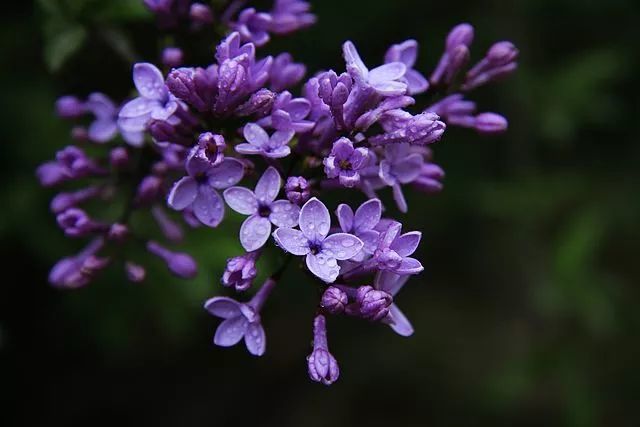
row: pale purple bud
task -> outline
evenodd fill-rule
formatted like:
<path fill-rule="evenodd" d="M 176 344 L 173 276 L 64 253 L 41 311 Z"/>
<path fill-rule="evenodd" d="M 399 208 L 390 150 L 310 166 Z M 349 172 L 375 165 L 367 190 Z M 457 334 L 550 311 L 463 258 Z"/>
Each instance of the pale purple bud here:
<path fill-rule="evenodd" d="M 86 285 L 93 278 L 92 275 L 95 271 L 91 271 L 86 268 L 85 263 L 86 259 L 95 255 L 104 245 L 103 238 L 97 238 L 90 242 L 80 253 L 75 256 L 64 258 L 57 262 L 50 271 L 48 279 L 53 286 L 61 288 L 77 288 Z M 89 262 L 90 267 L 93 262 Z"/>
<path fill-rule="evenodd" d="M 451 51 L 458 46 L 463 45 L 469 47 L 473 41 L 474 35 L 474 29 L 470 24 L 466 23 L 462 23 L 457 25 L 451 30 L 446 39 L 446 50 Z"/>
<path fill-rule="evenodd" d="M 70 208 L 57 215 L 56 219 L 58 224 L 63 230 L 68 237 L 80 237 L 85 236 L 93 232 L 98 231 L 103 228 L 102 226 L 91 219 L 84 210 L 76 208 Z"/>
<path fill-rule="evenodd" d="M 346 293 L 342 290 L 334 286 L 329 286 L 325 291 L 322 296 L 320 306 L 329 313 L 334 315 L 339 314 L 343 312 L 348 302 L 348 298 Z"/>
<path fill-rule="evenodd" d="M 78 98 L 77 97 L 68 95 L 69 96 L 63 96 L 58 99 L 55 104 L 55 109 L 58 116 L 64 119 L 72 119 L 80 117 L 86 113 L 87 111 L 85 103 Z"/>
<path fill-rule="evenodd" d="M 125 269 L 128 280 L 134 283 L 138 283 L 143 281 L 146 276 L 146 270 L 141 265 L 130 262 L 125 262 Z"/>
<path fill-rule="evenodd" d="M 491 46 L 487 53 L 487 59 L 494 65 L 504 65 L 516 59 L 519 53 L 519 51 L 514 44 L 508 41 L 503 41 L 495 43 Z"/>
<path fill-rule="evenodd" d="M 326 321 L 324 315 L 318 315 L 314 320 L 313 330 L 314 334 L 314 340 L 313 351 L 307 358 L 308 373 L 312 380 L 326 385 L 330 385 L 336 381 L 339 377 L 339 369 L 337 361 L 329 351 L 328 347 L 326 331 Z"/>
<path fill-rule="evenodd" d="M 264 115 L 270 110 L 273 105 L 276 95 L 274 92 L 263 88 L 251 95 L 251 97 L 243 104 L 238 107 L 234 112 L 239 116 L 247 116 L 255 114 Z"/>
<path fill-rule="evenodd" d="M 101 193 L 100 187 L 94 186 L 78 190 L 74 192 L 63 192 L 56 195 L 51 201 L 50 208 L 52 212 L 58 214 L 72 207 L 85 202 L 97 196 Z"/>
<path fill-rule="evenodd" d="M 389 308 L 393 300 L 391 295 L 386 292 L 379 290 L 367 285 L 359 287 L 356 293 L 355 302 L 347 307 L 347 312 L 352 315 L 357 315 L 362 317 L 371 321 L 378 321 L 386 317 L 389 312 Z"/>
<path fill-rule="evenodd" d="M 141 204 L 147 204 L 151 203 L 159 198 L 161 194 L 162 186 L 162 179 L 154 175 L 150 175 L 143 178 L 138 187 L 136 197 L 136 201 Z"/>
<path fill-rule="evenodd" d="M 300 176 L 293 176 L 288 178 L 284 187 L 286 196 L 289 201 L 297 205 L 301 206 L 309 200 L 311 193 L 310 184 L 304 177 Z"/>
<path fill-rule="evenodd" d="M 162 52 L 162 63 L 166 66 L 171 68 L 178 67 L 182 65 L 184 60 L 184 55 L 183 51 L 179 48 L 175 47 L 166 47 Z"/>
<path fill-rule="evenodd" d="M 127 225 L 119 223 L 115 223 L 111 225 L 107 234 L 107 238 L 114 241 L 121 242 L 125 240 L 129 235 L 129 229 Z"/>
<path fill-rule="evenodd" d="M 477 132 L 488 135 L 505 132 L 508 127 L 508 122 L 506 118 L 498 114 L 488 112 L 486 113 L 481 113 L 475 117 L 475 128 Z"/>
<path fill-rule="evenodd" d="M 124 147 L 116 147 L 110 151 L 109 156 L 110 162 L 113 167 L 119 169 L 124 168 L 128 165 L 130 160 L 128 150 Z"/>
<path fill-rule="evenodd" d="M 171 251 L 154 241 L 149 241 L 147 244 L 147 250 L 160 258 L 166 263 L 169 270 L 176 276 L 189 279 L 194 278 L 197 274 L 197 265 L 194 259 L 189 255 L 185 253 Z"/>
<path fill-rule="evenodd" d="M 183 238 L 183 232 L 180 226 L 170 218 L 162 207 L 156 205 L 151 208 L 152 215 L 160 228 L 164 236 L 169 240 L 173 242 L 180 242 Z"/>
<path fill-rule="evenodd" d="M 257 274 L 257 270 L 255 264 L 259 254 L 258 250 L 253 252 L 249 252 L 241 256 L 234 257 L 227 260 L 226 267 L 222 277 L 221 282 L 224 286 L 230 287 L 231 286 L 235 287 L 236 291 L 245 291 L 251 286 Z"/>
<path fill-rule="evenodd" d="M 214 19 L 212 11 L 210 7 L 204 4 L 200 3 L 193 3 L 190 8 L 189 15 L 191 19 L 194 23 L 201 24 L 209 24 L 213 23 Z"/>

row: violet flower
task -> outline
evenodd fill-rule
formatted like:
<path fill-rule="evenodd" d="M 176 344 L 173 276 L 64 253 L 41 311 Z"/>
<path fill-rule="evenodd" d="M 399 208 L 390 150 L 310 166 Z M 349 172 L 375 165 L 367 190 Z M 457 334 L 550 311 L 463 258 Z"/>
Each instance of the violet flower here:
<path fill-rule="evenodd" d="M 221 281 L 224 286 L 229 287 L 233 286 L 236 291 L 245 291 L 251 286 L 257 274 L 256 261 L 260 254 L 259 250 L 252 252 L 248 252 L 242 255 L 228 259 Z"/>
<path fill-rule="evenodd" d="M 407 93 L 410 95 L 416 95 L 424 92 L 429 88 L 429 84 L 426 78 L 419 72 L 412 68 L 415 64 L 417 56 L 418 44 L 416 40 L 407 40 L 399 44 L 392 45 L 387 51 L 385 55 L 385 63 L 399 62 L 404 63 L 407 69 L 403 79 L 407 85 Z"/>
<path fill-rule="evenodd" d="M 261 356 L 266 352 L 266 335 L 261 323 L 260 312 L 270 293 L 275 286 L 276 281 L 269 278 L 251 300 L 247 303 L 240 303 L 229 297 L 215 297 L 206 301 L 204 307 L 211 314 L 224 320 L 217 328 L 214 338 L 214 343 L 219 346 L 228 347 L 235 345 L 244 338 L 245 344 L 248 350 L 252 355 Z"/>
<path fill-rule="evenodd" d="M 219 164 L 215 166 L 196 156 L 198 145 L 191 152 L 186 162 L 187 175 L 175 183 L 168 196 L 167 202 L 174 210 L 182 210 L 190 207 L 198 220 L 209 227 L 217 227 L 224 217 L 224 203 L 217 190 L 225 189 L 239 182 L 243 178 L 244 170 L 242 162 L 232 158 L 226 158 Z"/>
<path fill-rule="evenodd" d="M 381 233 L 373 258 L 368 262 L 370 266 L 374 266 L 380 270 L 389 271 L 401 275 L 411 275 L 419 273 L 424 269 L 422 265 L 417 259 L 410 257 L 415 251 L 421 239 L 421 232 L 415 231 L 401 234 L 402 225 L 398 222 L 393 221 L 387 229 L 387 230 Z"/>
<path fill-rule="evenodd" d="M 385 146 L 385 155 L 384 159 L 380 161 L 379 174 L 380 179 L 387 185 L 392 187 L 394 198 L 401 212 L 408 212 L 408 207 L 401 186 L 403 184 L 411 183 L 420 176 L 421 171 L 424 161 L 423 156 L 419 153 L 411 152 L 409 144 L 394 144 Z"/>
<path fill-rule="evenodd" d="M 300 82 L 306 72 L 306 68 L 304 64 L 294 62 L 293 57 L 287 52 L 277 55 L 274 59 L 270 75 L 270 89 L 276 92 L 281 92 L 294 86 Z"/>
<path fill-rule="evenodd" d="M 380 271 L 375 275 L 373 286 L 374 288 L 387 293 L 392 297 L 395 297 L 405 284 L 410 276 L 406 275 L 400 275 L 387 271 Z M 414 330 L 412 325 L 404 314 L 394 302 L 389 306 L 388 315 L 382 321 L 390 326 L 399 335 L 407 337 L 413 334 Z"/>
<path fill-rule="evenodd" d="M 369 70 L 363 62 L 355 46 L 350 40 L 343 44 L 343 52 L 345 60 L 347 64 L 347 70 L 356 81 L 366 86 L 370 86 L 379 94 L 385 96 L 390 96 L 403 95 L 407 90 L 407 84 L 402 81 L 405 76 L 407 68 L 405 64 L 401 62 L 390 62 Z"/>
<path fill-rule="evenodd" d="M 276 243 L 284 250 L 298 256 L 306 256 L 306 265 L 312 273 L 322 280 L 328 283 L 334 282 L 340 271 L 337 261 L 351 259 L 363 248 L 363 242 L 357 237 L 347 233 L 336 233 L 328 236 L 332 220 L 326 207 L 321 201 L 314 197 L 309 200 L 301 209 L 299 219 L 300 230 L 288 228 L 278 228 L 273 234 Z"/>
<path fill-rule="evenodd" d="M 275 0 L 274 5 L 270 13 L 272 20 L 269 31 L 275 34 L 285 35 L 312 25 L 316 22 L 316 16 L 309 12 L 310 5 L 307 1 L 299 0 Z"/>
<path fill-rule="evenodd" d="M 140 131 L 128 131 L 125 129 L 119 129 L 118 122 L 118 118 L 119 110 L 112 100 L 102 93 L 91 93 L 86 103 L 86 109 L 95 115 L 95 119 L 88 128 L 88 138 L 92 141 L 99 143 L 103 143 L 113 139 L 119 130 L 124 140 L 132 146 L 140 146 L 143 142 L 144 134 Z"/>
<path fill-rule="evenodd" d="M 329 286 L 324 292 L 321 299 L 320 307 L 329 313 L 335 315 L 340 314 L 344 311 L 346 306 L 348 302 L 348 296 L 344 291 L 337 287 L 333 286 Z"/>
<path fill-rule="evenodd" d="M 292 130 L 286 131 L 275 131 L 270 137 L 262 127 L 254 123 L 249 123 L 244 127 L 243 134 L 248 143 L 242 143 L 235 146 L 235 150 L 239 153 L 247 155 L 261 155 L 265 157 L 274 159 L 286 157 L 291 153 L 291 148 L 287 145 L 296 133 Z"/>
<path fill-rule="evenodd" d="M 328 157 L 323 160 L 325 172 L 329 178 L 338 178 L 340 183 L 344 186 L 350 188 L 356 186 L 360 180 L 360 176 L 359 172 L 367 163 L 369 151 L 366 147 L 354 148 L 353 143 L 347 138 L 343 137 L 334 142 L 332 149 Z"/>
<path fill-rule="evenodd" d="M 271 224 L 283 228 L 291 228 L 297 226 L 300 208 L 287 200 L 275 200 L 282 184 L 280 175 L 274 167 L 268 167 L 256 185 L 255 192 L 243 187 L 231 187 L 224 191 L 224 198 L 229 206 L 235 211 L 248 217 L 243 223 L 240 230 L 240 240 L 243 247 L 248 251 L 254 251 L 262 247 L 267 241 L 271 233 Z"/>
<path fill-rule="evenodd" d="M 271 115 L 260 119 L 257 123 L 262 126 L 268 126 L 278 130 L 287 132 L 292 130 L 298 133 L 304 133 L 309 131 L 314 128 L 315 123 L 305 119 L 311 111 L 311 103 L 306 98 L 293 98 L 290 92 L 285 91 L 277 95 L 273 103 Z"/>
<path fill-rule="evenodd" d="M 516 70 L 518 65 L 516 61 L 519 52 L 513 43 L 506 41 L 502 41 L 491 46 L 485 57 L 468 72 L 464 83 L 461 90 L 468 91 L 474 89 L 485 84 L 505 77 L 511 74 Z"/>
<path fill-rule="evenodd" d="M 340 204 L 336 210 L 336 214 L 342 231 L 356 236 L 362 241 L 364 245 L 360 254 L 353 259 L 361 262 L 365 254 L 372 255 L 375 251 L 380 233 L 375 228 L 378 224 L 381 218 L 382 212 L 382 205 L 379 199 L 371 199 L 358 207 L 355 214 L 350 206 L 346 204 Z"/>
<path fill-rule="evenodd" d="M 157 242 L 153 241 L 148 241 L 146 247 L 149 252 L 163 260 L 171 273 L 180 278 L 191 279 L 197 275 L 197 265 L 194 259 L 188 254 L 181 252 L 174 252 L 164 247 Z"/>
<path fill-rule="evenodd" d="M 375 289 L 371 286 L 366 285 L 358 287 L 355 293 L 355 301 L 346 307 L 346 313 L 353 316 L 357 316 L 370 321 L 375 322 L 380 321 L 389 315 L 389 308 L 392 303 L 392 296 L 383 290 Z"/>
<path fill-rule="evenodd" d="M 267 13 L 258 12 L 253 8 L 248 8 L 241 11 L 236 22 L 230 26 L 241 35 L 243 41 L 253 42 L 258 47 L 262 46 L 268 42 L 270 38 L 267 30 L 269 29 L 273 18 Z"/>

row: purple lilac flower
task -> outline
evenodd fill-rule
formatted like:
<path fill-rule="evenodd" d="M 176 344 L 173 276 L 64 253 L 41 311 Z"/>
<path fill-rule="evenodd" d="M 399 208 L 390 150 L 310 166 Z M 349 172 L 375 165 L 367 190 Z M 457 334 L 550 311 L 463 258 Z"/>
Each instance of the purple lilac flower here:
<path fill-rule="evenodd" d="M 233 299 L 226 297 L 215 297 L 208 300 L 204 306 L 209 313 L 224 320 L 217 328 L 214 338 L 214 343 L 219 346 L 228 347 L 235 345 L 244 338 L 245 344 L 248 350 L 252 355 L 261 356 L 266 352 L 266 335 L 261 323 L 260 312 L 270 293 L 275 286 L 276 281 L 269 278 L 251 300 L 247 303 L 240 303 Z"/>
<path fill-rule="evenodd" d="M 380 161 L 379 172 L 379 177 L 384 183 L 392 188 L 394 198 L 401 212 L 408 212 L 408 207 L 402 189 L 401 185 L 410 183 L 417 179 L 420 175 L 424 161 L 423 156 L 419 153 L 412 152 L 409 144 L 394 144 L 385 146 L 385 157 Z"/>
<path fill-rule="evenodd" d="M 274 5 L 270 13 L 272 20 L 269 31 L 275 34 L 285 35 L 312 25 L 316 22 L 316 16 L 309 12 L 310 6 L 307 1 L 299 0 L 275 0 Z"/>
<path fill-rule="evenodd" d="M 469 49 L 474 37 L 474 30 L 471 25 L 464 23 L 456 26 L 451 30 L 447 37 L 445 45 L 445 50 L 436 68 L 430 78 L 431 85 L 450 84 L 462 68 L 468 61 L 470 53 Z"/>
<path fill-rule="evenodd" d="M 131 262 L 125 262 L 125 270 L 128 280 L 134 283 L 139 283 L 145 280 L 146 275 L 146 271 L 144 267 L 138 264 Z"/>
<path fill-rule="evenodd" d="M 105 95 L 101 93 L 91 93 L 86 103 L 86 109 L 95 115 L 95 119 L 88 128 L 88 137 L 92 142 L 102 143 L 106 142 L 114 138 L 118 131 L 119 131 L 126 142 L 133 146 L 140 146 L 143 142 L 144 134 L 140 131 L 128 131 L 125 129 L 119 129 L 118 122 L 118 116 L 119 110 L 115 103 Z"/>
<path fill-rule="evenodd" d="M 415 145 L 428 145 L 441 139 L 446 127 L 445 123 L 439 120 L 440 117 L 436 113 L 425 112 L 416 115 L 412 115 L 405 111 L 396 109 L 385 113 L 381 117 L 380 123 L 386 132 L 369 138 L 369 142 L 374 145 L 386 145 L 396 143 L 407 143 Z"/>
<path fill-rule="evenodd" d="M 298 84 L 302 79 L 306 72 L 306 68 L 304 64 L 294 62 L 292 56 L 288 53 L 281 53 L 275 57 L 272 66 L 270 76 L 270 89 L 276 92 L 281 92 Z"/>
<path fill-rule="evenodd" d="M 366 164 L 368 160 L 369 150 L 363 147 L 358 148 L 354 148 L 353 143 L 347 138 L 343 137 L 334 142 L 332 149 L 328 157 L 324 158 L 324 168 L 325 172 L 329 178 L 338 178 L 340 183 L 344 186 L 350 188 L 356 186 L 360 181 L 360 176 L 359 172 Z"/>
<path fill-rule="evenodd" d="M 73 289 L 81 287 L 89 283 L 94 276 L 99 270 L 95 268 L 95 264 L 88 260 L 96 255 L 104 246 L 104 238 L 98 237 L 91 241 L 81 252 L 74 256 L 61 259 L 52 268 L 49 274 L 48 280 L 53 286 L 61 288 Z M 93 269 L 85 268 L 94 265 Z"/>
<path fill-rule="evenodd" d="M 412 183 L 412 186 L 425 193 L 436 193 L 442 190 L 443 188 L 442 180 L 444 179 L 445 173 L 441 167 L 434 163 L 423 163 L 420 174 Z"/>
<path fill-rule="evenodd" d="M 214 17 L 211 8 L 207 5 L 200 3 L 193 3 L 189 10 L 189 16 L 190 18 L 196 26 L 210 24 L 214 22 Z"/>
<path fill-rule="evenodd" d="M 45 163 L 38 167 L 36 174 L 41 184 L 46 187 L 54 186 L 68 180 L 82 178 L 93 175 L 98 175 L 104 173 L 104 170 L 97 166 L 93 160 L 89 158 L 81 148 L 73 146 L 68 146 L 56 153 L 56 159 Z"/>
<path fill-rule="evenodd" d="M 342 231 L 357 236 L 363 243 L 362 252 L 352 259 L 361 262 L 366 254 L 372 255 L 375 251 L 380 233 L 375 228 L 380 221 L 382 213 L 382 205 L 379 199 L 372 199 L 359 206 L 355 213 L 348 204 L 340 204 L 336 210 L 336 214 Z"/>
<path fill-rule="evenodd" d="M 306 98 L 293 98 L 290 92 L 284 91 L 279 94 L 275 99 L 272 108 L 272 114 L 259 120 L 257 123 L 262 126 L 268 126 L 281 131 L 288 132 L 292 130 L 298 133 L 304 133 L 309 131 L 314 128 L 315 123 L 305 119 L 311 111 L 311 103 Z"/>
<path fill-rule="evenodd" d="M 244 173 L 243 163 L 233 158 L 226 158 L 219 164 L 214 166 L 196 156 L 198 145 L 191 152 L 186 162 L 186 170 L 188 175 L 176 182 L 170 192 L 167 200 L 172 209 L 181 210 L 190 207 L 198 220 L 209 227 L 217 227 L 224 217 L 224 203 L 222 198 L 216 190 L 226 189 L 240 181 Z"/>
<path fill-rule="evenodd" d="M 83 237 L 93 233 L 106 230 L 105 225 L 97 222 L 91 219 L 83 209 L 74 208 L 72 207 L 58 214 L 56 218 L 59 226 L 63 229 L 66 235 L 70 237 Z"/>
<path fill-rule="evenodd" d="M 419 94 L 424 92 L 429 88 L 429 84 L 426 78 L 419 72 L 413 68 L 417 59 L 418 43 L 414 40 L 407 40 L 399 44 L 392 45 L 387 51 L 385 55 L 385 63 L 399 62 L 404 63 L 407 69 L 404 78 L 407 85 L 407 90 L 408 94 L 413 95 Z"/>
<path fill-rule="evenodd" d="M 327 338 L 326 325 L 326 318 L 322 315 L 317 315 L 314 320 L 313 325 L 313 351 L 307 358 L 308 371 L 309 375 L 312 380 L 326 385 L 330 385 L 338 379 L 340 373 L 337 361 L 329 351 Z"/>
<path fill-rule="evenodd" d="M 401 234 L 402 225 L 398 222 L 393 221 L 386 231 L 381 233 L 373 258 L 369 262 L 380 270 L 392 272 L 401 275 L 411 275 L 419 273 L 424 269 L 422 265 L 417 259 L 410 257 L 415 251 L 421 239 L 421 232 L 415 231 Z"/>
<path fill-rule="evenodd" d="M 50 209 L 53 213 L 58 214 L 70 208 L 75 207 L 87 201 L 95 198 L 103 194 L 104 188 L 97 186 L 91 186 L 89 187 L 80 189 L 73 192 L 62 192 L 57 194 L 52 200 L 50 204 Z"/>
<path fill-rule="evenodd" d="M 298 256 L 306 256 L 306 264 L 310 271 L 322 280 L 328 283 L 334 282 L 341 270 L 336 261 L 350 259 L 358 253 L 363 247 L 363 242 L 357 237 L 347 233 L 337 233 L 329 235 L 331 219 L 327 208 L 321 201 L 314 197 L 309 200 L 301 209 L 299 217 L 300 230 L 289 228 L 278 228 L 273 234 L 277 244 L 286 251 Z"/>
<path fill-rule="evenodd" d="M 448 124 L 462 127 L 475 129 L 478 133 L 490 135 L 505 132 L 508 127 L 508 121 L 502 116 L 495 113 L 481 113 L 476 115 L 476 104 L 472 101 L 466 100 L 462 94 L 453 94 L 428 107 L 425 111 L 429 111 L 434 112 L 442 117 Z"/>
<path fill-rule="evenodd" d="M 232 187 L 225 190 L 224 197 L 228 205 L 235 211 L 248 217 L 243 223 L 240 230 L 240 240 L 243 247 L 248 251 L 254 251 L 262 247 L 267 241 L 271 233 L 271 224 L 283 228 L 291 228 L 298 225 L 298 217 L 301 209 L 296 205 L 286 200 L 275 200 L 280 190 L 281 184 L 281 177 L 275 168 L 269 166 L 258 182 L 254 192 L 244 187 Z"/>
<path fill-rule="evenodd" d="M 518 65 L 516 61 L 519 52 L 513 43 L 506 41 L 502 41 L 491 46 L 485 57 L 468 72 L 464 83 L 461 90 L 468 91 L 474 89 L 485 84 L 505 77 L 511 74 L 516 70 Z"/>
<path fill-rule="evenodd" d="M 150 11 L 156 15 L 157 22 L 159 27 L 167 29 L 177 26 L 180 22 L 183 19 L 188 15 L 190 0 L 143 0 L 144 4 Z"/>
<path fill-rule="evenodd" d="M 289 155 L 291 151 L 290 147 L 287 145 L 296 133 L 292 130 L 286 131 L 275 131 L 270 137 L 262 127 L 254 123 L 248 123 L 244 128 L 243 133 L 247 143 L 242 143 L 235 146 L 235 150 L 239 153 L 247 155 L 261 155 L 268 158 L 272 158 L 276 159 L 285 157 Z"/>
<path fill-rule="evenodd" d="M 400 275 L 387 271 L 378 271 L 374 279 L 373 287 L 388 294 L 392 297 L 395 297 L 405 284 L 410 276 L 406 275 Z M 382 319 L 382 322 L 387 323 L 399 335 L 408 337 L 413 334 L 414 330 L 410 322 L 394 302 L 390 304 L 388 316 Z"/>
<path fill-rule="evenodd" d="M 287 178 L 285 186 L 285 193 L 288 200 L 296 205 L 301 206 L 309 200 L 311 194 L 311 190 L 309 182 L 305 178 L 301 176 L 291 176 Z"/>
<path fill-rule="evenodd" d="M 151 119 L 158 120 L 167 120 L 178 108 L 178 102 L 175 97 L 171 94 L 165 85 L 164 79 L 159 69 L 151 63 L 136 63 L 133 68 L 133 80 L 140 96 L 130 101 L 120 110 L 118 123 L 123 130 L 129 132 L 143 132 Z"/>
<path fill-rule="evenodd" d="M 391 96 L 402 95 L 407 92 L 407 84 L 402 81 L 408 68 L 401 62 L 390 62 L 369 70 L 363 62 L 355 46 L 351 41 L 346 41 L 343 46 L 343 52 L 349 74 L 359 83 L 367 87 L 371 87 L 379 94 L 385 96 Z"/>
<path fill-rule="evenodd" d="M 201 134 L 198 138 L 197 148 L 194 151 L 194 157 L 196 157 L 202 161 L 207 162 L 212 166 L 216 166 L 222 163 L 225 158 L 224 155 L 224 151 L 226 147 L 226 144 L 223 136 L 218 134 L 213 134 L 210 132 L 206 132 Z"/>
<path fill-rule="evenodd" d="M 228 287 L 233 286 L 236 291 L 245 291 L 251 286 L 257 274 L 256 261 L 260 254 L 259 250 L 258 251 L 248 252 L 240 256 L 234 257 L 227 260 L 227 264 L 221 280 L 222 285 Z"/>
<path fill-rule="evenodd" d="M 248 8 L 241 11 L 236 22 L 232 24 L 232 28 L 240 34 L 243 41 L 251 42 L 260 47 L 267 43 L 270 39 L 268 31 L 272 22 L 272 18 L 268 13 L 257 12 L 255 8 Z"/>

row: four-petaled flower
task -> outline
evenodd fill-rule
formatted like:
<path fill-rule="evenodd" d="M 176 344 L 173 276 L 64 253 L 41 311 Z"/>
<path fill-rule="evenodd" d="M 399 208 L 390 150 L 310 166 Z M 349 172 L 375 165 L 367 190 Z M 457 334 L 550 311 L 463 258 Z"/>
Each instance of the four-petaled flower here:
<path fill-rule="evenodd" d="M 376 265 L 379 270 L 388 271 L 402 275 L 410 275 L 420 273 L 424 269 L 421 263 L 417 259 L 410 257 L 415 251 L 421 239 L 421 232 L 415 231 L 401 234 L 402 224 L 393 220 L 386 230 L 381 233 L 372 259 L 368 262 Z"/>
<path fill-rule="evenodd" d="M 347 138 L 343 137 L 334 142 L 330 155 L 324 159 L 325 172 L 329 178 L 338 178 L 340 183 L 346 187 L 355 187 L 360 181 L 360 176 L 359 171 L 365 167 L 367 163 L 369 155 L 369 150 L 363 147 L 359 148 L 354 148 L 353 143 Z"/>
<path fill-rule="evenodd" d="M 243 223 L 240 230 L 240 240 L 243 247 L 248 251 L 255 251 L 266 243 L 270 235 L 272 222 L 276 227 L 292 228 L 298 224 L 300 208 L 287 200 L 275 200 L 282 184 L 280 175 L 275 168 L 269 167 L 259 180 L 254 192 L 244 187 L 231 187 L 224 191 L 224 197 L 228 205 L 237 212 L 249 216 Z"/>
<path fill-rule="evenodd" d="M 168 196 L 168 203 L 173 209 L 180 210 L 190 207 L 198 220 L 207 226 L 216 227 L 222 220 L 224 216 L 224 202 L 216 189 L 221 190 L 229 187 L 237 183 L 242 179 L 244 172 L 244 166 L 238 159 L 226 158 L 219 164 L 215 166 L 196 155 L 199 147 L 195 146 L 190 153 L 186 161 L 185 168 L 188 174 L 175 183 Z"/>
<path fill-rule="evenodd" d="M 379 94 L 385 96 L 393 96 L 402 95 L 407 92 L 407 84 L 403 81 L 407 68 L 405 64 L 401 62 L 390 62 L 369 70 L 363 62 L 355 46 L 351 41 L 346 41 L 343 46 L 343 52 L 349 74 L 358 82 L 366 86 L 370 86 Z"/>
<path fill-rule="evenodd" d="M 289 228 L 279 228 L 273 233 L 276 243 L 286 251 L 298 256 L 306 255 L 306 264 L 310 271 L 322 280 L 328 283 L 334 282 L 340 271 L 337 260 L 347 260 L 358 254 L 363 246 L 363 242 L 357 237 L 347 233 L 337 233 L 329 235 L 331 220 L 328 209 L 321 201 L 314 197 L 304 204 L 300 212 L 299 220 L 300 230 Z"/>
<path fill-rule="evenodd" d="M 248 143 L 242 143 L 235 146 L 235 150 L 239 153 L 249 155 L 262 155 L 269 158 L 282 158 L 288 156 L 291 151 L 290 147 L 287 145 L 296 133 L 292 130 L 286 131 L 275 131 L 270 137 L 262 127 L 254 123 L 249 123 L 244 127 L 243 134 Z"/>

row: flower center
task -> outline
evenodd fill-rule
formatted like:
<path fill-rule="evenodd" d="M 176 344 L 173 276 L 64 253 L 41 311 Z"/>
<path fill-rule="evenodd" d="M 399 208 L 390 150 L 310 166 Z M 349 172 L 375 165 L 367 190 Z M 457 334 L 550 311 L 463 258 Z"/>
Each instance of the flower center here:
<path fill-rule="evenodd" d="M 339 161 L 339 165 L 340 169 L 345 170 L 351 170 L 352 168 L 351 162 L 345 159 Z"/>
<path fill-rule="evenodd" d="M 265 204 L 261 204 L 258 208 L 258 212 L 259 216 L 263 217 L 267 217 L 269 216 L 271 212 L 271 208 L 270 206 Z"/>
<path fill-rule="evenodd" d="M 206 183 L 207 179 L 208 179 L 206 174 L 203 172 L 198 172 L 194 177 L 195 180 L 200 184 Z"/>
<path fill-rule="evenodd" d="M 309 244 L 310 252 L 311 254 L 315 255 L 319 253 L 322 249 L 322 247 L 321 243 L 317 242 L 310 242 Z"/>

